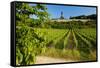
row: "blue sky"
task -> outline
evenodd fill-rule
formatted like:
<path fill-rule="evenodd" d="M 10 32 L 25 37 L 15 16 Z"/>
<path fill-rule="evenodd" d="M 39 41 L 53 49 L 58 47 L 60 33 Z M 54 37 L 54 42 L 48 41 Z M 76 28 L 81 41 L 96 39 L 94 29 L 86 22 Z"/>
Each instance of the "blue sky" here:
<path fill-rule="evenodd" d="M 74 16 L 85 15 L 96 14 L 96 8 L 94 7 L 88 7 L 76 6 L 72 6 L 58 5 L 46 5 L 47 9 L 47 12 L 50 14 L 50 18 L 60 18 L 61 14 L 61 10 L 63 13 L 64 18 L 69 18 L 70 16 Z M 30 4 L 33 5 L 34 7 L 34 4 Z"/>
<path fill-rule="evenodd" d="M 59 18 L 61 15 L 61 10 L 63 12 L 63 16 L 66 18 L 70 18 L 68 17 L 73 16 L 85 15 L 96 14 L 96 8 L 92 7 L 86 7 L 74 6 L 70 6 L 56 5 L 47 5 L 48 10 L 47 10 L 49 13 L 51 18 Z"/>

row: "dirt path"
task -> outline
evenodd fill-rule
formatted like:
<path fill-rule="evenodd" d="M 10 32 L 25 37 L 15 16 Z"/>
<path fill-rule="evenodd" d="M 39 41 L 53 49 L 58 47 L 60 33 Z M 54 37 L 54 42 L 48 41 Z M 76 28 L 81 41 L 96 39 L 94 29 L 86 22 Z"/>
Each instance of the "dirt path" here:
<path fill-rule="evenodd" d="M 38 64 L 51 63 L 58 63 L 69 62 L 73 62 L 70 60 L 67 61 L 64 59 L 55 58 L 43 56 L 37 56 L 36 59 L 36 63 L 34 64 Z"/>
<path fill-rule="evenodd" d="M 75 44 L 73 34 L 71 30 L 70 33 L 68 40 L 67 48 L 70 49 L 74 49 L 75 48 Z"/>

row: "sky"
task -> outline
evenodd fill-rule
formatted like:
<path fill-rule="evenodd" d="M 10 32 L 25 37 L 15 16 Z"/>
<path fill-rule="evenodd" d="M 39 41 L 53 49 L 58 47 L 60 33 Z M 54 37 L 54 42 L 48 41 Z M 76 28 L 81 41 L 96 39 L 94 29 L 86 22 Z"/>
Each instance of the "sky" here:
<path fill-rule="evenodd" d="M 47 11 L 49 12 L 51 18 L 59 18 L 61 16 L 61 12 L 63 12 L 64 19 L 65 18 L 69 18 L 70 16 L 74 16 L 85 15 L 96 14 L 96 8 L 92 7 L 85 7 L 75 6 L 71 6 L 57 5 L 47 5 L 47 9 L 48 7 Z"/>
<path fill-rule="evenodd" d="M 61 5 L 46 5 L 47 9 L 47 11 L 50 15 L 50 18 L 60 18 L 61 14 L 62 11 L 63 13 L 64 18 L 68 19 L 71 15 L 71 18 L 73 16 L 86 15 L 96 14 L 96 8 L 94 7 L 89 7 L 75 6 Z M 32 4 L 33 6 L 35 5 L 33 4 Z"/>

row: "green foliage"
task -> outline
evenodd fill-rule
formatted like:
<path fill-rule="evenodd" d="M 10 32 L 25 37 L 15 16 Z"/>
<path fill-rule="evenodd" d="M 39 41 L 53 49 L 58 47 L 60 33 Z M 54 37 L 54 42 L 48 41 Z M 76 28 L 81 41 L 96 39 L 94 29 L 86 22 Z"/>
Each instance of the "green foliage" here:
<path fill-rule="evenodd" d="M 21 28 L 16 28 L 16 55 L 17 57 L 18 55 L 19 59 L 17 58 L 15 58 L 19 61 L 16 63 L 24 65 L 26 64 L 30 64 L 31 62 L 35 62 L 34 58 L 35 59 L 35 57 L 34 57 L 36 52 L 34 50 L 35 48 L 34 47 L 38 46 L 35 44 L 39 42 L 35 42 L 34 40 L 39 40 L 34 37 L 34 33 L 33 30 L 26 26 L 22 26 Z M 19 56 L 19 55 L 20 55 L 21 56 Z M 31 58 L 30 59 L 30 57 L 31 57 Z"/>
<path fill-rule="evenodd" d="M 92 15 L 89 15 L 85 16 L 87 15 L 82 15 L 78 16 L 70 17 L 70 19 L 90 19 L 94 20 L 92 19 L 96 20 L 97 19 L 97 15 L 95 14 L 90 14 Z"/>
<path fill-rule="evenodd" d="M 17 21 L 19 21 L 23 24 L 30 25 L 28 24 L 32 25 L 32 23 L 34 27 L 34 24 L 38 23 L 38 25 L 40 25 L 46 21 L 47 18 L 48 20 L 48 15 L 49 15 L 46 10 L 47 9 L 44 5 L 38 4 L 34 6 L 30 6 L 29 4 L 25 3 L 16 3 L 16 17 Z M 37 17 L 37 20 L 39 22 L 35 22 L 36 20 L 36 19 L 34 19 L 32 18 L 31 20 L 30 15 L 38 16 Z M 19 24 L 21 23 L 17 23 L 17 25 Z"/>
<path fill-rule="evenodd" d="M 35 63 L 35 59 L 37 54 L 40 53 L 41 53 L 42 49 L 42 45 L 38 44 L 44 40 L 40 37 L 38 37 L 38 36 L 34 31 L 34 26 L 39 25 L 40 25 L 45 22 L 45 21 L 48 17 L 48 13 L 46 11 L 46 7 L 44 5 L 38 4 L 34 6 L 30 6 L 29 4 L 25 3 L 16 3 L 16 21 L 17 19 L 16 24 L 16 64 L 19 65 L 27 65 Z M 30 15 L 36 15 L 37 17 L 37 19 L 31 18 L 30 19 Z M 39 50 L 36 49 L 38 48 Z M 36 24 L 37 23 L 39 24 Z"/>
<path fill-rule="evenodd" d="M 96 23 L 95 22 L 97 21 L 93 20 L 86 20 L 86 22 L 83 18 L 84 21 L 78 20 L 76 18 L 76 22 L 75 20 L 69 21 L 66 20 L 65 22 L 61 21 L 62 22 L 56 21 L 50 21 L 47 23 L 49 26 L 49 27 L 57 29 L 71 29 L 74 28 L 72 29 L 77 28 L 81 29 L 86 28 L 84 29 L 89 28 L 95 28 L 96 27 Z"/>

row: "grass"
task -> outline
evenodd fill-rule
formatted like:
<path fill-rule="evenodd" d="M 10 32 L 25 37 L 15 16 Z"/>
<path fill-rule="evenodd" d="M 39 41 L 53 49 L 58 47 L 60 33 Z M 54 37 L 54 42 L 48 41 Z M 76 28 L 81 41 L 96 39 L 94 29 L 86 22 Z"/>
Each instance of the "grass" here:
<path fill-rule="evenodd" d="M 70 50 L 64 50 L 52 48 L 46 48 L 45 52 L 40 54 L 40 55 L 45 56 L 57 58 L 62 58 L 66 60 L 74 60 L 75 61 L 80 60 L 80 54 L 78 50 L 75 49 L 73 50 L 68 49 Z"/>

